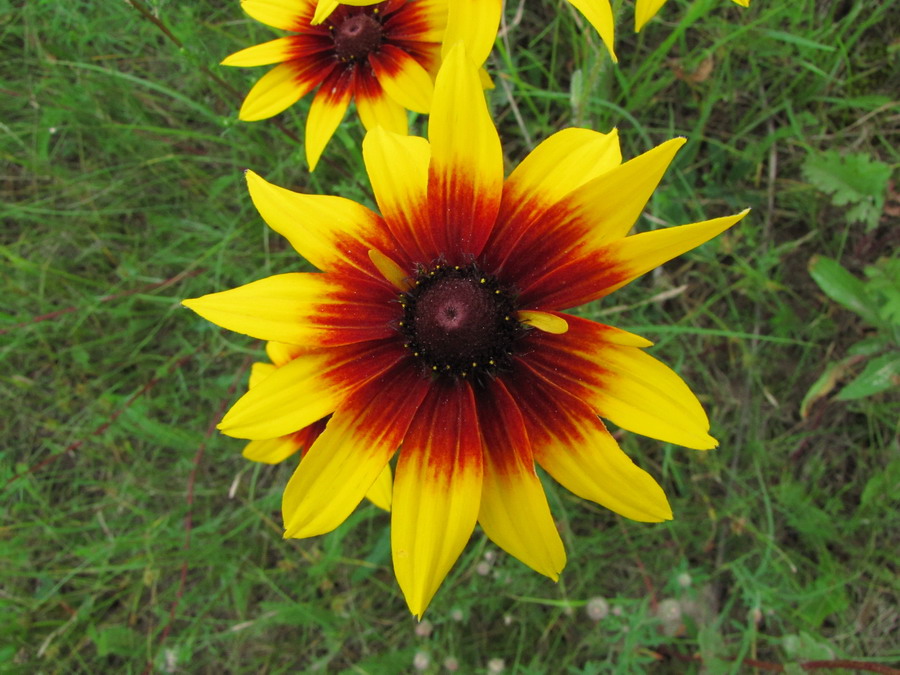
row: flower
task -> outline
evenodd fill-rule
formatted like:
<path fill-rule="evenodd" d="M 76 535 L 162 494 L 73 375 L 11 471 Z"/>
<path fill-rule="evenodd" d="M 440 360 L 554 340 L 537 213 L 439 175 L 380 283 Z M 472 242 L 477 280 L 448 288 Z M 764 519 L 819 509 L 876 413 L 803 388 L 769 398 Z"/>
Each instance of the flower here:
<path fill-rule="evenodd" d="M 306 127 L 305 150 L 310 170 L 314 169 L 324 149 L 353 99 L 363 125 L 368 129 L 380 126 L 397 133 L 407 134 L 407 109 L 422 113 L 429 113 L 433 88 L 433 76 L 439 63 L 441 43 L 446 24 L 446 0 L 389 0 L 365 7 L 339 6 L 322 25 L 312 25 L 315 0 L 243 0 L 241 8 L 258 21 L 294 34 L 241 50 L 224 59 L 221 65 L 246 67 L 277 64 L 253 86 L 244 101 L 239 114 L 240 119 L 250 121 L 265 119 L 281 112 L 318 86 L 318 90 L 310 107 Z"/>
<path fill-rule="evenodd" d="M 715 447 L 706 414 L 690 389 L 673 371 L 643 351 L 652 344 L 638 335 L 561 312 L 604 296 L 668 260 L 712 238 L 740 220 L 746 213 L 626 237 L 683 140 L 673 139 L 623 164 L 616 134 L 569 128 L 546 139 L 504 181 L 501 145 L 482 92 L 476 66 L 461 44 L 451 49 L 437 77 L 427 140 L 373 128 L 363 140 L 363 156 L 381 215 L 341 197 L 294 193 L 247 172 L 250 196 L 265 221 L 321 272 L 280 274 L 183 303 L 215 324 L 259 338 L 305 346 L 304 352 L 253 387 L 232 407 L 218 426 L 224 433 L 249 440 L 284 435 L 332 413 L 326 428 L 301 461 L 285 490 L 282 507 L 287 537 L 308 537 L 331 531 L 345 520 L 399 448 L 392 492 L 391 539 L 395 575 L 411 611 L 420 617 L 478 524 L 499 547 L 555 581 L 565 563 L 565 553 L 534 463 L 572 492 L 638 521 L 657 522 L 673 517 L 663 489 L 619 448 L 599 417 L 638 433 L 701 450 Z"/>
<path fill-rule="evenodd" d="M 269 464 L 277 464 L 298 452 L 303 453 L 310 448 L 326 427 L 328 417 L 323 417 L 297 431 L 272 438 L 252 440 L 244 447 L 243 456 L 248 460 Z M 272 363 L 257 362 L 252 365 L 249 381 L 250 389 L 280 368 L 304 353 L 303 347 L 270 341 L 266 345 L 266 352 Z M 386 466 L 365 496 L 377 506 L 390 512 L 392 481 L 390 467 Z"/>
<path fill-rule="evenodd" d="M 485 58 L 489 52 L 498 29 L 503 0 L 449 0 L 449 13 L 445 44 L 451 44 L 458 39 L 464 40 L 471 51 L 478 54 L 486 44 Z M 615 35 L 613 10 L 610 0 L 568 0 L 588 21 L 598 33 L 607 48 L 613 63 L 618 61 L 614 48 L 614 39 Z M 635 15 L 635 31 L 638 32 L 659 10 L 666 0 L 636 0 Z M 745 7 L 749 6 L 749 0 L 732 0 L 737 4 Z M 320 7 L 335 0 L 319 0 Z M 363 4 L 374 0 L 354 0 L 355 3 Z M 489 43 L 485 41 L 486 36 L 490 36 Z"/>

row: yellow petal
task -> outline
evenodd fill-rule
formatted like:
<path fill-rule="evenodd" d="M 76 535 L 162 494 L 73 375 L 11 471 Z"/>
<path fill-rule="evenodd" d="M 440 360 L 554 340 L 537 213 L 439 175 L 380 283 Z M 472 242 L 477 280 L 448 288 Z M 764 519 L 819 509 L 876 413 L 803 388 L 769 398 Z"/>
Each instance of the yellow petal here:
<path fill-rule="evenodd" d="M 384 224 L 376 214 L 364 206 L 351 200 L 335 196 L 301 194 L 272 184 L 253 172 L 248 170 L 245 175 L 252 200 L 259 213 L 269 226 L 287 239 L 299 254 L 319 269 L 332 271 L 347 265 L 364 271 L 370 269 L 367 251 L 373 248 L 390 250 L 391 246 L 385 234 Z"/>
<path fill-rule="evenodd" d="M 637 0 L 635 7 L 635 32 L 640 31 L 648 21 L 654 17 L 662 6 L 665 4 L 666 0 Z"/>
<path fill-rule="evenodd" d="M 290 273 L 269 277 L 229 290 L 183 301 L 184 305 L 219 326 L 260 339 L 309 346 L 332 346 L 393 336 L 393 329 L 388 325 L 397 315 L 390 305 L 393 293 L 387 290 L 379 291 L 377 287 L 366 287 L 360 279 L 344 285 L 336 275 L 317 273 Z"/>
<path fill-rule="evenodd" d="M 241 7 L 246 13 L 258 21 L 273 27 L 285 30 L 295 30 L 301 26 L 305 18 L 312 14 L 311 0 L 242 0 Z"/>
<path fill-rule="evenodd" d="M 407 260 L 417 261 L 430 260 L 439 252 L 432 250 L 428 232 L 427 199 L 428 167 L 430 160 L 430 146 L 424 138 L 394 134 L 381 129 L 374 129 L 365 135 L 363 143 L 363 157 L 378 207 Z"/>
<path fill-rule="evenodd" d="M 257 81 L 245 98 L 239 113 L 239 119 L 246 121 L 257 121 L 271 117 L 283 111 L 295 103 L 302 96 L 311 88 L 297 83 L 295 67 L 289 63 L 282 63 L 272 69 Z"/>
<path fill-rule="evenodd" d="M 568 323 L 563 317 L 556 314 L 532 310 L 520 310 L 517 314 L 517 318 L 521 322 L 548 333 L 559 334 L 565 333 L 568 329 Z"/>
<path fill-rule="evenodd" d="M 393 483 L 392 478 L 392 473 L 389 465 L 387 465 L 370 488 L 366 494 L 366 498 L 381 509 L 390 512 Z"/>
<path fill-rule="evenodd" d="M 349 105 L 352 93 L 347 77 L 330 77 L 325 80 L 314 98 L 310 108 L 307 120 L 305 137 L 307 161 L 311 172 L 313 171 L 323 151 L 343 117 Z"/>
<path fill-rule="evenodd" d="M 411 420 L 431 384 L 412 367 L 389 372 L 363 386 L 336 410 L 327 427 L 304 456 L 285 489 L 282 506 L 287 537 L 298 538 L 313 536 L 330 531 L 342 523 L 374 485 L 403 439 Z"/>
<path fill-rule="evenodd" d="M 489 113 L 475 66 L 466 54 L 463 45 L 459 44 L 449 52 L 437 76 L 432 111 L 429 121 L 429 137 L 432 152 L 428 192 L 432 234 L 435 245 L 441 251 L 460 251 L 460 260 L 447 260 L 454 265 L 480 253 L 495 223 L 503 186 L 503 156 L 498 135 Z"/>
<path fill-rule="evenodd" d="M 368 253 L 372 262 L 385 279 L 391 283 L 399 290 L 404 291 L 408 290 L 412 287 L 411 276 L 411 271 L 407 271 L 402 268 L 393 260 L 376 249 L 371 249 Z"/>
<path fill-rule="evenodd" d="M 675 372 L 637 347 L 622 345 L 625 336 L 604 325 L 574 316 L 567 316 L 569 331 L 561 336 L 535 332 L 530 337 L 533 348 L 528 355 L 527 366 L 544 378 L 590 405 L 595 413 L 625 429 L 665 441 L 697 449 L 709 449 L 716 446 L 716 440 L 709 435 L 709 420 L 695 395 Z"/>
<path fill-rule="evenodd" d="M 322 374 L 334 366 L 331 355 L 325 352 L 310 352 L 277 369 L 268 377 L 258 383 L 238 400 L 225 416 L 217 428 L 231 436 L 256 440 L 265 440 L 293 433 L 333 412 L 348 390 L 359 383 L 342 379 L 330 380 Z"/>
<path fill-rule="evenodd" d="M 276 368 L 276 366 L 270 363 L 254 362 L 251 367 L 251 371 L 248 384 L 248 388 L 253 387 L 274 372 Z"/>
<path fill-rule="evenodd" d="M 608 50 L 613 62 L 618 60 L 614 50 L 614 22 L 612 8 L 609 0 L 568 0 L 571 4 L 579 10 L 597 31 Z"/>
<path fill-rule="evenodd" d="M 249 67 L 280 63 L 291 58 L 291 49 L 294 38 L 284 37 L 243 49 L 226 57 L 220 64 L 224 66 Z"/>
<path fill-rule="evenodd" d="M 483 460 L 477 420 L 471 390 L 452 387 L 434 388 L 422 405 L 409 431 L 398 461 L 394 483 L 391 528 L 392 553 L 395 574 L 411 612 L 420 618 L 446 575 L 462 551 L 474 528 L 477 519 L 482 489 Z"/>
<path fill-rule="evenodd" d="M 404 108 L 425 114 L 429 113 L 433 94 L 433 84 L 431 76 L 415 58 L 398 47 L 391 45 L 384 45 L 378 53 L 370 55 L 369 60 L 378 82 L 391 99 Z M 368 129 L 375 127 L 366 125 Z"/>
<path fill-rule="evenodd" d="M 267 356 L 274 366 L 279 367 L 287 363 L 295 358 L 308 349 L 297 345 L 272 341 L 268 341 L 265 348 Z"/>
<path fill-rule="evenodd" d="M 647 272 L 680 255 L 708 241 L 743 219 L 751 211 L 747 209 L 737 214 L 677 227 L 671 227 L 638 234 L 614 241 L 600 249 L 596 255 L 607 263 L 609 278 L 615 276 L 622 279 L 592 299 L 607 295 Z"/>
<path fill-rule="evenodd" d="M 624 237 L 637 220 L 679 148 L 687 141 L 683 138 L 676 138 L 665 142 L 580 187 L 566 198 L 572 212 L 590 227 L 586 235 L 593 243 Z"/>
<path fill-rule="evenodd" d="M 478 400 L 478 409 L 484 444 L 484 479 L 478 520 L 488 537 L 504 550 L 536 571 L 557 581 L 566 559 L 564 548 L 549 508 L 543 487 L 535 472 L 531 449 L 521 412 L 500 380 L 492 380 L 488 389 L 482 390 Z"/>
<path fill-rule="evenodd" d="M 406 110 L 399 103 L 387 96 L 383 90 L 365 92 L 357 91 L 356 100 L 356 108 L 363 125 L 367 130 L 380 127 L 397 134 L 406 135 L 408 127 Z"/>
<path fill-rule="evenodd" d="M 671 519 L 672 513 L 663 490 L 650 475 L 635 465 L 620 448 L 591 409 L 566 391 L 545 380 L 520 380 L 512 392 L 523 414 L 535 459 L 555 480 L 580 497 L 594 501 L 626 517 L 643 522 L 658 522 Z"/>
<path fill-rule="evenodd" d="M 472 61 L 479 66 L 485 62 L 495 42 L 499 26 L 502 9 L 502 0 L 455 0 L 448 3 L 447 26 L 443 44 L 443 56 L 446 58 L 452 48 L 459 42 L 463 42 Z"/>
<path fill-rule="evenodd" d="M 276 438 L 251 441 L 246 445 L 243 451 L 243 457 L 251 461 L 269 464 L 276 464 L 281 462 L 299 451 L 300 447 L 293 435 L 287 435 Z"/>

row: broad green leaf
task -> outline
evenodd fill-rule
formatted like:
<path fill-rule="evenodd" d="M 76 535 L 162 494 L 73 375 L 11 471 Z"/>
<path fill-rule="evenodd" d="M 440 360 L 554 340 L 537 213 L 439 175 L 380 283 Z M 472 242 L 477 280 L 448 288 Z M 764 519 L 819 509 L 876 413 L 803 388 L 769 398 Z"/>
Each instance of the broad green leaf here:
<path fill-rule="evenodd" d="M 835 260 L 822 256 L 812 256 L 809 265 L 809 272 L 813 279 L 828 297 L 854 312 L 869 323 L 875 325 L 879 323 L 877 305 L 867 292 L 863 282 L 849 272 Z"/>
<path fill-rule="evenodd" d="M 853 400 L 863 398 L 900 386 L 900 352 L 896 350 L 872 359 L 867 363 L 862 373 L 841 390 L 835 398 L 839 400 Z"/>

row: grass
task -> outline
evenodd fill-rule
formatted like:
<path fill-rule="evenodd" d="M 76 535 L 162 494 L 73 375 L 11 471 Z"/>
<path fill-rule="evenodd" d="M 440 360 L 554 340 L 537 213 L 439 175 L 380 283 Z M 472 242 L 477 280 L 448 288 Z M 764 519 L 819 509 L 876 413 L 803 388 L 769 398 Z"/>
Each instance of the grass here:
<path fill-rule="evenodd" d="M 896 255 L 897 228 L 887 211 L 874 229 L 852 221 L 802 177 L 801 166 L 809 152 L 831 149 L 867 154 L 898 169 L 900 140 L 898 45 L 883 38 L 900 33 L 900 6 L 828 0 L 754 4 L 748 11 L 720 0 L 671 1 L 640 36 L 630 33 L 631 2 L 622 3 L 615 68 L 581 17 L 559 0 L 511 2 L 490 67 L 499 86 L 489 96 L 511 166 L 545 136 L 563 127 L 619 128 L 628 158 L 675 134 L 690 139 L 648 206 L 638 229 L 755 209 L 736 229 L 584 311 L 591 317 L 640 332 L 657 342 L 654 353 L 677 369 L 704 399 L 722 447 L 707 455 L 626 434 L 622 445 L 667 488 L 677 520 L 653 527 L 626 521 L 546 483 L 570 558 L 557 586 L 500 552 L 477 531 L 419 626 L 409 616 L 391 573 L 387 516 L 366 505 L 335 533 L 310 540 L 281 540 L 280 493 L 293 467 L 251 465 L 240 457 L 241 442 L 212 433 L 211 427 L 245 384 L 248 363 L 260 355 L 260 344 L 217 329 L 180 308 L 178 300 L 303 266 L 283 241 L 266 230 L 247 197 L 241 169 L 253 168 L 277 184 L 372 202 L 359 154 L 360 126 L 349 117 L 314 175 L 306 173 L 299 144 L 307 101 L 272 122 L 243 124 L 234 119 L 239 99 L 259 73 L 217 68 L 222 56 L 272 35 L 230 3 L 152 1 L 148 10 L 182 47 L 128 3 L 0 2 L 0 157 L 2 285 L 2 523 L 0 540 L 0 672 L 410 672 L 416 653 L 429 655 L 425 672 L 449 672 L 444 659 L 457 659 L 459 673 L 488 672 L 500 658 L 512 673 L 701 672 L 735 673 L 822 660 L 835 672 L 841 658 L 898 666 L 900 622 L 896 553 L 900 472 L 897 391 L 853 402 L 822 400 L 803 420 L 799 403 L 826 363 L 861 336 L 863 324 L 822 295 L 805 270 L 812 254 L 834 256 L 855 273 L 881 256 Z"/>

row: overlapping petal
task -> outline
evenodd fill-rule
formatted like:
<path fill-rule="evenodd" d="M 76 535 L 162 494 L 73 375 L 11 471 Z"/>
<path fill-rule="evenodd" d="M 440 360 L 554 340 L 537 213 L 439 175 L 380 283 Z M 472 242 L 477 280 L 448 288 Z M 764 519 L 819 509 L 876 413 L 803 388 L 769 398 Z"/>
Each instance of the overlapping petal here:
<path fill-rule="evenodd" d="M 430 110 L 433 93 L 433 84 L 431 76 L 419 62 L 405 51 L 389 43 L 368 57 L 378 82 L 390 98 L 404 108 L 417 112 L 427 114 Z"/>
<path fill-rule="evenodd" d="M 322 350 L 309 350 L 273 373 L 251 389 L 234 404 L 217 427 L 230 436 L 252 440 L 269 439 L 295 432 L 334 412 L 349 394 L 369 380 L 397 365 L 406 356 L 402 348 L 392 340 L 375 343 L 363 343 Z"/>
<path fill-rule="evenodd" d="M 435 254 L 444 253 L 452 264 L 464 263 L 463 254 L 478 257 L 493 228 L 499 207 L 503 182 L 503 161 L 499 138 L 489 113 L 477 73 L 463 46 L 458 44 L 449 54 L 437 78 L 428 131 L 431 148 L 431 163 L 429 169 L 428 198 L 430 217 L 430 228 Z"/>
<path fill-rule="evenodd" d="M 255 84 L 248 93 L 239 112 L 240 119 L 247 121 L 256 121 L 271 117 L 285 110 L 320 83 L 327 74 L 315 62 L 299 65 L 292 62 L 278 64 L 259 80 Z"/>
<path fill-rule="evenodd" d="M 282 506 L 287 537 L 308 537 L 331 531 L 346 519 L 374 484 L 405 436 L 410 423 L 432 384 L 409 365 L 397 364 L 361 386 L 338 407 L 324 432 L 306 453 L 285 489 Z"/>
<path fill-rule="evenodd" d="M 577 306 L 606 296 L 647 272 L 717 236 L 740 221 L 750 210 L 746 210 L 737 214 L 687 225 L 656 230 L 618 239 L 598 246 L 585 244 L 579 251 L 569 253 L 568 259 L 548 268 L 542 276 L 533 275 L 522 287 L 522 303 L 528 305 L 533 303 L 562 309 Z"/>
<path fill-rule="evenodd" d="M 522 412 L 535 459 L 555 480 L 578 496 L 598 503 L 626 517 L 643 522 L 656 522 L 671 519 L 672 513 L 662 488 L 648 473 L 636 466 L 621 449 L 594 412 L 583 402 L 555 384 L 523 367 L 510 382 L 511 392 Z"/>
<path fill-rule="evenodd" d="M 484 447 L 484 476 L 478 520 L 488 537 L 504 550 L 539 572 L 555 580 L 565 565 L 566 559 L 564 548 L 549 508 L 543 487 L 535 471 L 531 448 L 522 414 L 515 400 L 500 380 L 494 380 L 478 393 L 477 402 Z"/>
<path fill-rule="evenodd" d="M 431 239 L 428 233 L 427 191 L 428 187 L 428 168 L 431 156 L 429 143 L 424 138 L 400 136 L 380 129 L 374 129 L 367 134 L 363 142 L 363 156 L 377 204 L 407 263 L 429 261 L 433 253 Z"/>
<path fill-rule="evenodd" d="M 449 3 L 446 33 L 444 37 L 443 50 L 445 58 L 458 43 L 463 43 L 469 56 L 475 64 L 480 65 L 485 62 L 492 48 L 497 35 L 502 11 L 502 0 L 455 0 Z"/>
<path fill-rule="evenodd" d="M 527 211 L 519 211 L 509 214 L 516 224 L 507 227 L 518 235 L 517 239 L 507 244 L 504 270 L 524 292 L 533 285 L 547 286 L 535 280 L 554 272 L 573 256 L 584 255 L 585 249 L 595 251 L 606 242 L 622 238 L 636 221 L 684 139 L 673 139 L 623 164 L 614 165 L 616 148 L 608 148 L 598 175 L 582 184 L 564 196 L 553 200 L 545 198 L 544 203 L 553 205 L 540 211 L 538 220 L 532 219 Z M 545 180 L 531 194 L 556 196 L 561 188 Z M 528 305 L 533 299 L 529 297 L 524 302 Z"/>
<path fill-rule="evenodd" d="M 557 335 L 536 332 L 531 338 L 534 349 L 528 355 L 527 366 L 546 380 L 555 384 L 589 404 L 597 414 L 630 431 L 661 440 L 697 449 L 710 449 L 718 444 L 709 434 L 709 421 L 697 398 L 680 377 L 669 368 L 642 350 L 648 343 L 638 336 L 596 322 L 566 315 L 569 329 L 565 334 Z"/>
<path fill-rule="evenodd" d="M 587 129 L 569 128 L 553 134 L 537 146 L 512 172 L 504 183 L 502 199 L 496 225 L 484 253 L 499 272 L 515 250 L 527 248 L 544 235 L 545 226 L 536 227 L 561 200 L 586 183 L 612 170 L 621 164 L 621 152 L 616 129 L 607 135 Z"/>
<path fill-rule="evenodd" d="M 307 23 L 312 15 L 314 0 L 242 0 L 241 7 L 248 15 L 260 22 L 273 27 L 285 30 L 297 30 Z"/>
<path fill-rule="evenodd" d="M 391 535 L 394 570 L 411 612 L 420 617 L 446 575 L 462 551 L 476 524 L 482 491 L 483 457 L 474 397 L 469 385 L 449 386 L 445 383 L 433 387 L 421 405 L 409 429 L 397 464 L 394 484 Z"/>
<path fill-rule="evenodd" d="M 373 248 L 389 250 L 391 240 L 382 219 L 368 208 L 349 199 L 327 195 L 310 195 L 296 192 L 271 184 L 254 172 L 248 170 L 245 175 L 252 200 L 263 218 L 271 228 L 286 238 L 301 256 L 323 271 L 341 271 L 350 268 L 370 275 L 375 274 L 366 253 Z"/>

